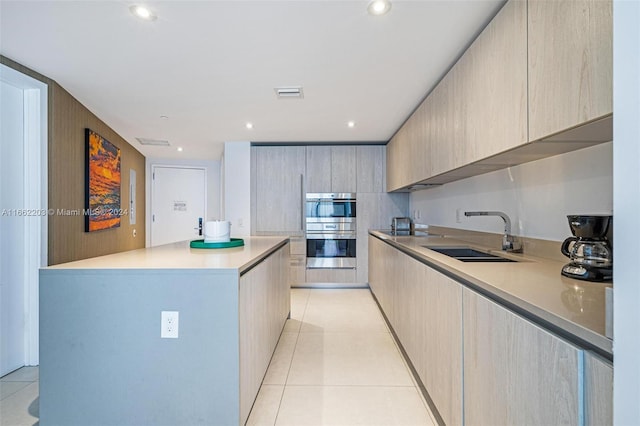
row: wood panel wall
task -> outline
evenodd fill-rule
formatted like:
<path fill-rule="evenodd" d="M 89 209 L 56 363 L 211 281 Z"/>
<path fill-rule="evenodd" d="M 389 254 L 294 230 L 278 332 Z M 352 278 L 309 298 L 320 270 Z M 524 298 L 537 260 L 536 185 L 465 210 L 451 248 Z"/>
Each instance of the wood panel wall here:
<path fill-rule="evenodd" d="M 136 225 L 129 225 L 129 216 L 122 216 L 119 228 L 84 233 L 84 224 L 85 218 L 81 215 L 76 216 L 55 214 L 49 217 L 49 227 L 48 256 L 50 265 L 145 247 L 145 157 L 54 81 L 49 91 L 51 96 L 49 116 L 50 123 L 49 160 L 49 209 L 78 210 L 83 211 L 85 204 L 85 128 L 89 128 L 98 133 L 121 150 L 121 208 L 128 209 L 130 200 L 129 187 L 130 168 L 136 170 L 136 200 L 137 204 Z M 134 229 L 137 235 L 133 236 Z"/>
<path fill-rule="evenodd" d="M 130 169 L 136 170 L 136 194 L 137 204 L 136 225 L 129 225 L 129 217 L 123 215 L 120 228 L 84 233 L 84 216 L 55 215 L 49 216 L 48 227 L 48 264 L 51 265 L 145 247 L 145 157 L 53 80 L 6 57 L 0 55 L 0 63 L 48 84 L 48 107 L 49 111 L 48 130 L 48 209 L 84 210 L 85 172 L 85 143 L 84 128 L 90 128 L 121 149 L 121 207 L 129 209 L 129 181 Z M 137 236 L 133 237 L 134 228 Z"/>

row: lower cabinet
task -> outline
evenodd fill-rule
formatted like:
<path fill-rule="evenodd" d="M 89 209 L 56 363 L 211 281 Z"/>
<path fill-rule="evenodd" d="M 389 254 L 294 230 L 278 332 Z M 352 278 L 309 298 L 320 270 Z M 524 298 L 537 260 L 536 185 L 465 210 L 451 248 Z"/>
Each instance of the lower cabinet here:
<path fill-rule="evenodd" d="M 462 338 L 462 285 L 409 256 L 403 255 L 404 279 L 395 286 L 394 308 L 396 325 L 394 327 L 421 380 L 444 422 L 449 425 L 458 425 L 463 423 L 462 397 L 462 361 L 463 357 Z"/>
<path fill-rule="evenodd" d="M 444 423 L 450 425 L 612 425 L 613 366 L 610 362 L 565 340 L 377 238 L 369 235 L 369 271 L 370 287 Z"/>
<path fill-rule="evenodd" d="M 294 287 L 303 286 L 306 280 L 305 274 L 306 268 L 306 241 L 304 238 L 294 237 L 290 237 L 290 256 L 289 279 L 289 286 Z"/>
<path fill-rule="evenodd" d="M 581 413 L 581 390 L 580 385 L 583 350 L 561 339 L 490 300 L 466 288 L 463 290 L 464 318 L 464 410 L 465 424 L 472 425 L 506 424 L 513 425 L 580 425 Z"/>
<path fill-rule="evenodd" d="M 283 328 L 290 311 L 290 289 L 287 278 L 289 250 L 287 245 L 270 256 L 240 277 L 238 291 L 240 362 L 240 424 L 245 424 L 256 397 Z"/>
<path fill-rule="evenodd" d="M 374 237 L 369 237 L 369 272 L 370 286 L 392 327 L 444 422 L 453 425 L 462 424 L 462 285 Z"/>
<path fill-rule="evenodd" d="M 352 283 L 356 283 L 356 269 L 306 269 L 306 282 L 311 284 L 316 283 L 341 284 Z"/>
<path fill-rule="evenodd" d="M 609 425 L 613 424 L 613 365 L 608 361 L 586 350 L 585 355 L 585 376 L 584 380 L 585 392 L 585 426 L 594 426 Z"/>

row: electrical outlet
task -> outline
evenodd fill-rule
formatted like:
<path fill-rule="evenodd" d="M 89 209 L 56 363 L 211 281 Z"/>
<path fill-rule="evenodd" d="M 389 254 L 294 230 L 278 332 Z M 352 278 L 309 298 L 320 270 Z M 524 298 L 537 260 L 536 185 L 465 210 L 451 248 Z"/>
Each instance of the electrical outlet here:
<path fill-rule="evenodd" d="M 179 311 L 161 311 L 161 338 L 179 338 Z"/>
<path fill-rule="evenodd" d="M 456 211 L 456 223 L 461 223 L 462 208 L 457 208 Z"/>

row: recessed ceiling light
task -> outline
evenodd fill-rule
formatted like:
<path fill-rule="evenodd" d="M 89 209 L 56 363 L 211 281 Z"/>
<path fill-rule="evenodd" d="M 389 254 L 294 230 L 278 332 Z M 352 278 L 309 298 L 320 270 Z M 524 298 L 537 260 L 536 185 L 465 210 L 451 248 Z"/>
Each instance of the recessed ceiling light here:
<path fill-rule="evenodd" d="M 157 17 L 151 10 L 144 6 L 140 5 L 132 5 L 130 8 L 131 13 L 135 16 L 141 19 L 149 21 L 153 21 L 157 19 Z"/>
<path fill-rule="evenodd" d="M 369 3 L 367 10 L 369 14 L 374 15 L 382 15 L 388 12 L 391 8 L 391 4 L 389 0 L 374 0 Z"/>
<path fill-rule="evenodd" d="M 177 151 L 180 152 L 184 151 L 183 150 L 183 148 L 181 147 L 177 147 Z"/>
<path fill-rule="evenodd" d="M 350 128 L 354 128 L 355 126 L 355 122 L 353 121 L 349 121 L 347 124 L 348 127 Z"/>
<path fill-rule="evenodd" d="M 160 118 L 160 119 L 167 120 L 169 117 L 165 115 L 161 115 Z"/>
<path fill-rule="evenodd" d="M 247 129 L 251 129 L 253 128 L 253 124 L 251 122 L 247 122 L 245 126 Z"/>

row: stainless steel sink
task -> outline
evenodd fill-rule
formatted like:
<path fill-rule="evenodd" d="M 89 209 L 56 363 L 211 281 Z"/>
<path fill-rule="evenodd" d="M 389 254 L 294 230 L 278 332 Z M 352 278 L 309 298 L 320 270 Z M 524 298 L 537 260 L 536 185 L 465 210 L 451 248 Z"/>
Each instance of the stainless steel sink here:
<path fill-rule="evenodd" d="M 471 248 L 472 247 L 433 247 L 424 245 L 424 247 L 442 254 L 464 262 L 515 262 L 514 260 L 495 255 Z"/>

